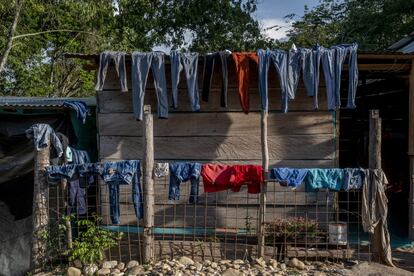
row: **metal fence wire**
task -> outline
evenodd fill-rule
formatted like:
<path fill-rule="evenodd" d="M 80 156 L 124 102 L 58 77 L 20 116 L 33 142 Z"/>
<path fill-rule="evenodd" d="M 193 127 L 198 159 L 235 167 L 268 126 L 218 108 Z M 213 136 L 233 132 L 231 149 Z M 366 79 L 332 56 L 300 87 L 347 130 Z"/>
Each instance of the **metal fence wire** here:
<path fill-rule="evenodd" d="M 260 204 L 259 200 L 260 194 L 249 194 L 244 185 L 240 192 L 224 191 L 212 193 L 204 193 L 202 178 L 200 181 L 200 192 L 197 204 L 189 203 L 190 189 L 190 182 L 181 183 L 181 194 L 179 200 L 168 200 L 169 177 L 161 177 L 154 180 L 154 227 L 150 233 L 154 240 L 152 247 L 155 260 L 185 256 L 198 260 L 245 259 L 249 260 L 258 256 L 258 219 Z M 361 221 L 361 199 L 362 191 L 336 192 L 321 190 L 314 192 L 306 192 L 303 184 L 294 190 L 288 187 L 283 187 L 276 182 L 267 182 L 267 199 L 264 225 L 265 241 L 265 257 L 282 260 L 287 257 L 296 257 L 308 260 L 321 260 L 340 261 L 356 259 L 361 260 L 371 260 L 370 236 L 363 232 Z M 115 246 L 105 252 L 107 259 L 127 262 L 131 260 L 143 261 L 143 243 L 144 227 L 143 220 L 137 219 L 134 209 L 131 185 L 120 185 L 119 199 L 120 213 L 120 222 L 117 226 L 111 223 L 108 185 L 97 177 L 95 181 L 84 189 L 86 206 L 82 210 L 80 202 L 76 199 L 74 208 L 69 209 L 71 183 L 63 180 L 61 185 L 49 186 L 49 213 L 48 248 L 50 259 L 44 262 L 52 266 L 62 263 L 70 246 L 70 240 L 75 241 L 85 228 L 77 222 L 84 220 L 94 221 L 96 217 L 100 218 L 99 227 L 111 232 L 122 233 L 122 237 Z"/>

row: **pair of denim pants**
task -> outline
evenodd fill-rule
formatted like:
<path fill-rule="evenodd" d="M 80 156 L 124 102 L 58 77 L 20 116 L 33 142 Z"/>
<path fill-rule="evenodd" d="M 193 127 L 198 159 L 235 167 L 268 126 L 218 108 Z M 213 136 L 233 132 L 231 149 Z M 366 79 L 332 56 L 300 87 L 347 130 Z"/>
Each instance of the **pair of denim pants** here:
<path fill-rule="evenodd" d="M 288 67 L 287 69 L 288 61 L 288 55 L 285 51 L 281 50 L 265 50 L 259 49 L 257 53 L 259 61 L 259 88 L 260 96 L 261 100 L 262 110 L 268 111 L 268 73 L 270 65 L 273 62 L 274 65 L 279 77 L 281 92 L 282 104 L 282 108 L 283 112 L 287 112 L 288 108 Z"/>
<path fill-rule="evenodd" d="M 323 47 L 322 51 L 322 64 L 326 86 L 328 109 L 333 110 L 341 106 L 340 91 L 342 67 L 347 56 L 348 56 L 349 72 L 349 82 L 348 91 L 347 108 L 355 108 L 355 98 L 358 81 L 357 54 L 357 44 L 343 44 L 332 47 L 328 49 Z"/>
<path fill-rule="evenodd" d="M 63 148 L 62 144 L 60 140 L 51 126 L 47 124 L 35 124 L 25 131 L 27 139 L 33 139 L 36 150 L 39 151 L 49 145 L 53 146 L 55 150 L 58 157 L 61 157 L 63 153 Z"/>
<path fill-rule="evenodd" d="M 156 95 L 158 100 L 157 109 L 159 118 L 168 118 L 168 103 L 167 86 L 165 72 L 165 65 L 164 58 L 165 54 L 162 52 L 153 52 L 149 53 L 133 52 L 132 55 L 132 96 L 134 116 L 138 120 L 143 120 L 143 112 L 144 100 L 146 84 L 150 68 L 151 68 L 153 75 Z"/>
<path fill-rule="evenodd" d="M 321 53 L 319 44 L 311 49 L 304 48 L 300 49 L 302 62 L 302 67 L 304 84 L 307 92 L 307 96 L 313 97 L 314 104 L 314 108 L 317 109 L 319 108 L 318 103 L 318 93 L 320 73 Z"/>
<path fill-rule="evenodd" d="M 110 206 L 110 215 L 112 224 L 120 224 L 120 209 L 119 205 L 120 189 L 120 185 L 132 185 L 132 198 L 135 212 L 137 219 L 143 219 L 143 206 L 142 193 L 140 183 L 141 170 L 140 167 L 140 161 L 136 160 L 123 160 L 125 161 L 108 162 L 101 164 L 98 170 L 104 182 L 108 185 Z"/>
<path fill-rule="evenodd" d="M 176 50 L 172 50 L 170 54 L 171 61 L 172 95 L 173 107 L 178 109 L 178 87 L 180 76 L 181 71 L 184 70 L 187 81 L 188 96 L 190 101 L 192 111 L 200 111 L 199 96 L 197 79 L 198 67 L 198 53 L 182 53 Z"/>
<path fill-rule="evenodd" d="M 48 183 L 52 185 L 56 185 L 60 183 L 63 178 L 67 179 L 69 183 L 69 195 L 68 210 L 68 214 L 72 213 L 76 213 L 81 215 L 86 213 L 86 186 L 81 185 L 81 179 L 84 178 L 79 175 L 78 166 L 77 164 L 66 164 L 68 165 L 56 166 L 49 166 L 45 168 L 48 181 Z"/>
<path fill-rule="evenodd" d="M 288 98 L 291 99 L 295 99 L 296 95 L 296 92 L 298 85 L 300 77 L 300 73 L 302 64 L 302 58 L 300 50 L 296 48 L 295 44 L 294 43 L 288 52 L 287 69 L 287 90 Z"/>
<path fill-rule="evenodd" d="M 109 51 L 105 51 L 100 54 L 99 68 L 98 71 L 96 84 L 95 89 L 97 91 L 102 91 L 106 77 L 107 71 L 109 65 L 113 60 L 114 65 L 120 81 L 121 91 L 126 92 L 128 91 L 127 84 L 127 78 L 125 58 L 126 53 L 122 52 Z"/>
<path fill-rule="evenodd" d="M 227 107 L 227 98 L 228 76 L 227 60 L 230 53 L 229 51 L 221 51 L 219 52 L 206 54 L 204 57 L 205 58 L 204 63 L 203 85 L 202 98 L 203 101 L 208 102 L 213 76 L 215 63 L 218 57 L 221 63 L 222 79 L 221 95 L 220 100 L 220 107 Z"/>
<path fill-rule="evenodd" d="M 74 179 L 69 182 L 69 194 L 68 211 L 67 209 L 68 214 L 76 213 L 80 215 L 84 215 L 87 211 L 86 202 L 86 191 L 84 187 L 81 187 L 80 183 L 80 179 L 78 178 L 79 179 Z"/>
<path fill-rule="evenodd" d="M 170 163 L 170 173 L 169 192 L 168 196 L 169 200 L 179 200 L 180 196 L 180 184 L 183 182 L 190 181 L 191 183 L 189 202 L 193 204 L 198 202 L 199 186 L 199 179 L 201 172 L 201 163 L 181 162 L 176 162 L 174 163 Z"/>

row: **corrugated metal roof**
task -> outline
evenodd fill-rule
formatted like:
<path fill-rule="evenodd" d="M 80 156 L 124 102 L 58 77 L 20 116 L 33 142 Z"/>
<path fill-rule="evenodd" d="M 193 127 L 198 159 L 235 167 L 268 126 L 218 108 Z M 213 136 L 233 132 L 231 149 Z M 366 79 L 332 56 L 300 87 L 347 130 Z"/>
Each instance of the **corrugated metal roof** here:
<path fill-rule="evenodd" d="M 0 97 L 0 107 L 25 107 L 36 108 L 40 107 L 59 108 L 63 107 L 63 101 L 83 101 L 89 106 L 96 106 L 96 101 L 95 97 L 79 98 L 58 98 L 36 97 Z"/>
<path fill-rule="evenodd" d="M 403 38 L 389 47 L 388 49 L 408 54 L 409 53 L 414 53 L 414 32 L 412 32 L 412 33 Z"/>

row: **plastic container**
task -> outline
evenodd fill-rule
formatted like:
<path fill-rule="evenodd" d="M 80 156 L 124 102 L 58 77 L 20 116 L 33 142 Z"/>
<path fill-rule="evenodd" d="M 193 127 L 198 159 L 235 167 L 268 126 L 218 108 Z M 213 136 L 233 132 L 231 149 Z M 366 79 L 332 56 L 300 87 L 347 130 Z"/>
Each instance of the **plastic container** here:
<path fill-rule="evenodd" d="M 347 223 L 343 222 L 330 222 L 329 225 L 329 243 L 335 245 L 347 245 Z"/>

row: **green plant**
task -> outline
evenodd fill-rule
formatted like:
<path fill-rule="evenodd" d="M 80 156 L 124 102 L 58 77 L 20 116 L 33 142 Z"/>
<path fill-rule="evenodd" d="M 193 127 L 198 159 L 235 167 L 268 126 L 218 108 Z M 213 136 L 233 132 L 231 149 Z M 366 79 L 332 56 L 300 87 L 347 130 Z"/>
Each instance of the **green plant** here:
<path fill-rule="evenodd" d="M 70 255 L 69 260 L 72 261 L 78 259 L 85 264 L 91 264 L 100 261 L 104 260 L 104 251 L 116 245 L 118 241 L 122 238 L 122 233 L 117 233 L 111 232 L 100 227 L 102 219 L 95 215 L 93 220 L 78 220 L 77 225 L 81 228 L 85 228 L 84 231 L 81 231 L 78 238 L 73 241 L 73 247 L 70 251 Z"/>
<path fill-rule="evenodd" d="M 45 263 L 52 262 L 56 261 L 61 258 L 66 258 L 67 254 L 67 247 L 66 234 L 67 230 L 66 226 L 66 222 L 74 218 L 73 214 L 67 216 L 63 216 L 60 220 L 52 221 L 49 224 L 47 228 L 39 232 L 40 239 L 46 244 L 47 257 L 44 261 Z"/>
<path fill-rule="evenodd" d="M 267 243 L 272 243 L 278 240 L 284 239 L 288 240 L 297 239 L 301 239 L 316 238 L 326 236 L 326 233 L 322 230 L 320 228 L 316 220 L 308 219 L 301 217 L 293 217 L 295 218 L 277 219 L 271 222 L 265 222 L 264 225 L 265 234 Z"/>

